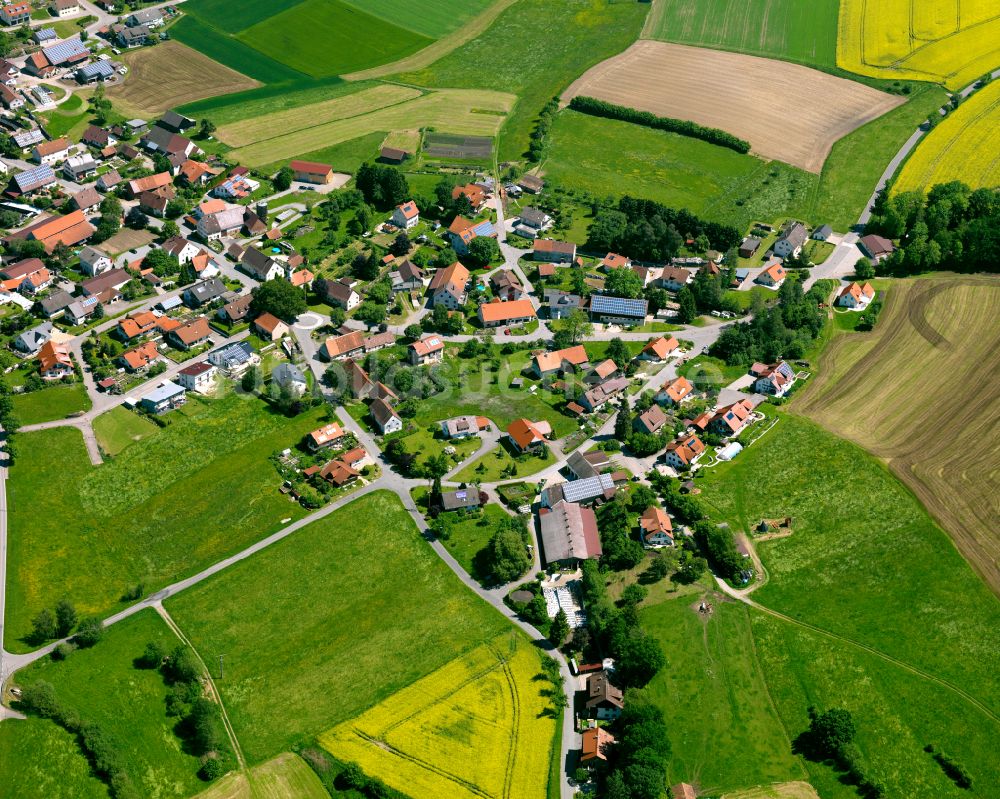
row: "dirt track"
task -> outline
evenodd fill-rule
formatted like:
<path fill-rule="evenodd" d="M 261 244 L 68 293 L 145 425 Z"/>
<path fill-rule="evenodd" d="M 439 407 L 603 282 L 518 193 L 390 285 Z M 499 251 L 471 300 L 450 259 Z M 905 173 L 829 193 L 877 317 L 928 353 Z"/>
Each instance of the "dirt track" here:
<path fill-rule="evenodd" d="M 1000 276 L 951 276 L 896 283 L 891 290 L 881 321 L 871 334 L 842 335 L 827 349 L 818 381 L 795 400 L 795 409 L 886 460 L 893 472 L 908 485 L 952 538 L 961 553 L 999 596 L 1000 592 L 1000 456 L 996 422 L 1000 415 L 1000 334 L 994 310 L 1000 299 Z"/>
<path fill-rule="evenodd" d="M 796 64 L 734 53 L 652 41 L 638 41 L 626 51 L 591 68 L 565 91 L 561 98 L 566 103 L 575 95 L 585 95 L 670 117 L 691 120 L 703 125 L 723 129 L 751 142 L 753 152 L 767 159 L 776 159 L 818 174 L 835 140 L 903 103 L 904 99 Z"/>

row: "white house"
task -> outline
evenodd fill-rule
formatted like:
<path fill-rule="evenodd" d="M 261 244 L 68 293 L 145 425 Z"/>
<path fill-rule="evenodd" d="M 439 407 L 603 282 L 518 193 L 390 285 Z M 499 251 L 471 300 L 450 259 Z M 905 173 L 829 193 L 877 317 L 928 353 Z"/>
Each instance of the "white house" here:
<path fill-rule="evenodd" d="M 283 389 L 286 389 L 293 397 L 300 397 L 306 392 L 308 385 L 305 377 L 301 370 L 296 366 L 288 362 L 282 362 L 272 370 L 271 376 L 273 383 Z"/>
<path fill-rule="evenodd" d="M 108 271 L 114 268 L 114 264 L 111 258 L 104 252 L 96 247 L 86 246 L 79 252 L 81 271 L 92 277 Z"/>
<path fill-rule="evenodd" d="M 407 230 L 416 226 L 419 222 L 419 210 L 415 203 L 411 200 L 397 206 L 394 211 L 391 218 L 392 224 L 399 228 Z"/>
<path fill-rule="evenodd" d="M 187 390 L 202 393 L 209 392 L 214 385 L 217 373 L 217 367 L 205 361 L 201 361 L 188 366 L 181 370 L 176 377 L 176 382 L 181 385 Z"/>
<path fill-rule="evenodd" d="M 791 387 L 795 381 L 795 373 L 787 363 L 780 361 L 771 365 L 754 364 L 751 370 L 757 379 L 754 384 L 754 389 L 756 393 L 772 395 L 779 397 L 784 395 Z"/>
<path fill-rule="evenodd" d="M 187 264 L 197 255 L 201 252 L 201 248 L 193 242 L 180 236 L 175 236 L 164 242 L 161 246 L 167 253 L 176 258 L 181 265 Z"/>
<path fill-rule="evenodd" d="M 795 257 L 797 256 L 808 239 L 808 235 L 805 226 L 800 223 L 796 222 L 786 229 L 773 245 L 773 251 L 775 255 L 782 258 Z"/>
<path fill-rule="evenodd" d="M 837 299 L 836 304 L 841 307 L 860 311 L 867 307 L 875 295 L 874 290 L 870 283 L 866 283 L 862 286 L 854 281 L 842 290 Z"/>

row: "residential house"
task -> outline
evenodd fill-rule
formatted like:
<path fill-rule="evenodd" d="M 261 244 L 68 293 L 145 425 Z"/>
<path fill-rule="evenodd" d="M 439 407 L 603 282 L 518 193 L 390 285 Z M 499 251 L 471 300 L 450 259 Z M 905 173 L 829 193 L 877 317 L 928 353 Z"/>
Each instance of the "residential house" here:
<path fill-rule="evenodd" d="M 171 185 L 173 180 L 169 172 L 159 173 L 131 180 L 127 183 L 127 194 L 130 199 L 134 199 L 144 192 L 156 190 Z"/>
<path fill-rule="evenodd" d="M 559 290 L 546 289 L 544 293 L 545 304 L 548 309 L 549 319 L 560 319 L 565 317 L 575 310 L 587 310 L 587 299 L 582 296 Z M 541 264 L 538 269 L 547 265 Z"/>
<path fill-rule="evenodd" d="M 553 507 L 543 509 L 539 514 L 539 536 L 545 564 L 574 565 L 586 560 L 599 558 L 603 553 L 594 510 L 576 503 L 560 500 Z"/>
<path fill-rule="evenodd" d="M 590 452 L 584 453 L 576 449 L 567 459 L 566 470 L 577 480 L 587 479 L 598 476 L 611 467 L 611 460 L 603 450 L 594 450 Z"/>
<path fill-rule="evenodd" d="M 595 726 L 584 730 L 581 736 L 582 740 L 582 746 L 580 758 L 580 763 L 588 763 L 598 760 L 606 762 L 608 750 L 616 741 L 613 735 L 603 727 Z"/>
<path fill-rule="evenodd" d="M 167 317 L 162 317 L 151 311 L 136 311 L 119 320 L 114 332 L 118 338 L 126 342 L 143 335 L 159 330 L 160 320 L 167 320 L 175 322 Z M 168 325 L 168 329 L 181 325 L 177 323 L 176 325 Z"/>
<path fill-rule="evenodd" d="M 151 27 L 156 27 L 163 24 L 164 20 L 160 8 L 148 8 L 146 9 L 138 9 L 127 17 L 126 22 L 129 26 L 134 26 L 147 25 Z M 168 120 L 181 116 L 172 112 L 168 112 L 164 115 L 164 119 Z"/>
<path fill-rule="evenodd" d="M 32 154 L 33 158 L 38 164 L 52 166 L 68 157 L 70 144 L 68 140 L 64 136 L 50 141 L 43 141 L 38 143 L 33 147 Z"/>
<path fill-rule="evenodd" d="M 648 342 L 637 357 L 641 360 L 645 360 L 657 362 L 661 362 L 665 360 L 675 353 L 679 348 L 679 343 L 677 339 L 672 336 L 668 337 L 661 336 Z"/>
<path fill-rule="evenodd" d="M 392 282 L 392 288 L 394 292 L 413 291 L 419 291 L 423 289 L 423 281 L 425 277 L 424 271 L 405 258 L 397 269 L 390 273 L 390 278 Z"/>
<path fill-rule="evenodd" d="M 655 506 L 650 506 L 642 514 L 639 519 L 640 534 L 642 542 L 646 547 L 657 548 L 671 546 L 675 543 L 673 533 L 672 523 L 667 513 L 663 510 Z"/>
<path fill-rule="evenodd" d="M 187 390 L 205 394 L 210 392 L 214 386 L 217 373 L 217 367 L 206 361 L 199 361 L 184 368 L 178 372 L 176 381 Z"/>
<path fill-rule="evenodd" d="M 132 275 L 127 270 L 120 268 L 113 268 L 85 281 L 79 284 L 83 294 L 87 296 L 97 296 L 110 289 L 119 291 L 132 280 Z"/>
<path fill-rule="evenodd" d="M 130 26 L 126 25 L 117 25 L 114 29 L 116 39 L 119 46 L 126 49 L 131 49 L 145 45 L 152 40 L 154 35 L 150 27 L 145 25 Z"/>
<path fill-rule="evenodd" d="M 653 404 L 650 408 L 636 417 L 633 423 L 633 428 L 639 432 L 655 435 L 660 433 L 668 422 L 668 418 L 662 409 L 659 404 Z"/>
<path fill-rule="evenodd" d="M 837 298 L 836 303 L 839 307 L 848 308 L 854 310 L 862 310 L 867 307 L 876 294 L 870 283 L 866 283 L 862 286 L 856 282 L 852 282 L 841 291 Z"/>
<path fill-rule="evenodd" d="M 218 278 L 210 278 L 188 287 L 183 293 L 183 302 L 191 308 L 199 308 L 220 298 L 227 292 L 225 285 Z"/>
<path fill-rule="evenodd" d="M 524 418 L 513 421 L 507 428 L 506 435 L 516 452 L 523 453 L 537 451 L 543 448 L 552 432 L 550 424 L 545 420 L 534 422 Z"/>
<path fill-rule="evenodd" d="M 260 282 L 264 282 L 284 277 L 285 273 L 284 266 L 276 260 L 266 255 L 254 247 L 247 247 L 240 263 L 240 267 L 244 272 Z"/>
<path fill-rule="evenodd" d="M 287 324 L 272 314 L 266 312 L 258 316 L 254 321 L 253 326 L 258 335 L 263 339 L 274 342 L 289 334 L 289 328 Z"/>
<path fill-rule="evenodd" d="M 478 237 L 484 237 L 497 238 L 497 233 L 493 223 L 489 220 L 474 222 L 462 216 L 456 216 L 450 226 L 448 231 L 452 247 L 460 256 L 468 253 L 469 244 Z"/>
<path fill-rule="evenodd" d="M 875 263 L 880 263 L 889 257 L 895 251 L 895 247 L 889 239 L 874 234 L 870 234 L 860 238 L 859 245 L 863 253 Z"/>
<path fill-rule="evenodd" d="M 330 165 L 314 162 L 298 160 L 292 160 L 289 165 L 293 173 L 294 180 L 302 183 L 319 184 L 327 184 L 333 182 L 334 174 L 332 167 Z"/>
<path fill-rule="evenodd" d="M 803 224 L 798 222 L 794 222 L 786 227 L 773 246 L 773 251 L 776 256 L 784 259 L 790 257 L 794 258 L 798 256 L 802 249 L 808 238 L 807 230 Z"/>
<path fill-rule="evenodd" d="M 109 131 L 95 125 L 89 125 L 81 137 L 81 143 L 102 151 L 105 147 L 117 145 L 118 139 Z"/>
<path fill-rule="evenodd" d="M 418 206 L 411 200 L 396 206 L 391 217 L 392 224 L 398 228 L 408 230 L 416 226 L 420 222 Z"/>
<path fill-rule="evenodd" d="M 580 406 L 587 412 L 593 413 L 599 410 L 608 402 L 626 391 L 629 383 L 627 378 L 621 377 L 599 384 L 584 392 L 579 399 Z"/>
<path fill-rule="evenodd" d="M 245 294 L 218 309 L 217 314 L 219 319 L 228 324 L 232 325 L 240 322 L 248 316 L 250 311 L 250 306 L 253 299 L 252 294 Z"/>
<path fill-rule="evenodd" d="M 169 156 L 177 156 L 185 160 L 195 153 L 200 152 L 194 142 L 166 126 L 161 121 L 155 125 L 141 138 L 140 143 L 146 149 L 154 153 L 159 153 Z"/>
<path fill-rule="evenodd" d="M 196 227 L 198 234 L 207 241 L 217 240 L 223 237 L 241 229 L 243 225 L 244 213 L 243 206 L 228 206 L 216 212 L 203 214 L 198 220 Z"/>
<path fill-rule="evenodd" d="M 335 280 L 323 279 L 316 283 L 316 292 L 327 301 L 347 311 L 352 310 L 360 304 L 361 300 L 360 294 L 353 287 L 352 281 L 346 278 Z"/>
<path fill-rule="evenodd" d="M 408 358 L 410 363 L 414 365 L 421 365 L 431 362 L 438 362 L 443 359 L 445 348 L 444 340 L 439 335 L 430 335 L 411 343 L 408 348 Z"/>
<path fill-rule="evenodd" d="M 103 197 L 93 186 L 86 186 L 80 191 L 76 193 L 72 196 L 72 204 L 75 209 L 79 210 L 89 217 L 98 213 Z"/>
<path fill-rule="evenodd" d="M 350 484 L 360 477 L 360 472 L 348 463 L 345 458 L 341 457 L 330 461 L 321 467 L 311 467 L 305 470 L 304 474 L 309 477 L 316 476 L 338 487 Z"/>
<path fill-rule="evenodd" d="M 160 245 L 162 249 L 177 260 L 179 264 L 183 265 L 191 262 L 192 259 L 202 251 L 200 247 L 193 242 L 178 235 L 170 238 L 165 241 Z"/>
<path fill-rule="evenodd" d="M 16 289 L 24 296 L 33 296 L 49 287 L 52 282 L 52 275 L 46 267 L 33 272 L 17 282 Z M 10 290 L 12 287 L 10 282 L 5 282 L 4 286 L 5 290 Z"/>
<path fill-rule="evenodd" d="M 301 397 L 306 391 L 308 387 L 306 377 L 298 366 L 286 361 L 278 364 L 271 372 L 271 379 L 274 384 L 294 397 Z"/>
<path fill-rule="evenodd" d="M 613 252 L 608 252 L 601 262 L 598 268 L 603 271 L 608 271 L 612 269 L 625 268 L 632 268 L 632 262 L 630 258 Z"/>
<path fill-rule="evenodd" d="M 208 354 L 208 361 L 231 377 L 237 377 L 243 374 L 247 369 L 260 363 L 260 357 L 253 349 L 249 342 L 243 341 L 232 343 Z"/>
<path fill-rule="evenodd" d="M 68 347 L 64 344 L 58 344 L 50 339 L 41 346 L 38 353 L 40 376 L 46 380 L 57 380 L 72 375 L 74 371 L 73 362 Z"/>
<path fill-rule="evenodd" d="M 693 432 L 667 444 L 664 462 L 678 471 L 687 469 L 694 465 L 705 451 L 705 445 Z"/>
<path fill-rule="evenodd" d="M 754 373 L 757 379 L 754 383 L 754 391 L 761 394 L 766 394 L 780 397 L 784 395 L 795 382 L 795 372 L 786 362 L 781 361 L 765 366 L 755 364 L 756 369 Z"/>
<path fill-rule="evenodd" d="M 495 327 L 505 325 L 514 325 L 523 324 L 537 317 L 531 299 L 524 298 L 505 302 L 495 299 L 479 306 L 478 315 L 480 321 L 484 328 Z"/>
<path fill-rule="evenodd" d="M 755 256 L 761 245 L 761 239 L 757 237 L 749 236 L 744 238 L 739 246 L 738 253 L 738 257 L 749 259 Z"/>
<path fill-rule="evenodd" d="M 40 303 L 43 314 L 49 319 L 54 319 L 63 315 L 65 311 L 75 300 L 71 295 L 61 289 L 52 293 L 47 297 L 41 300 Z"/>
<path fill-rule="evenodd" d="M 495 296 L 503 300 L 518 300 L 527 295 L 515 271 L 508 269 L 501 269 L 493 273 L 489 280 Z"/>
<path fill-rule="evenodd" d="M 117 170 L 110 170 L 99 177 L 95 185 L 99 191 L 107 192 L 119 185 L 123 179 Z"/>
<path fill-rule="evenodd" d="M 522 190 L 532 194 L 540 194 L 545 185 L 543 180 L 535 175 L 528 175 L 526 174 L 517 181 L 517 184 Z"/>
<path fill-rule="evenodd" d="M 183 162 L 178 171 L 178 175 L 184 184 L 190 186 L 203 186 L 210 182 L 219 172 L 203 162 L 189 159 Z"/>
<path fill-rule="evenodd" d="M 709 424 L 709 429 L 723 436 L 736 436 L 752 421 L 753 404 L 747 398 L 737 402 L 717 409 L 714 414 Z"/>
<path fill-rule="evenodd" d="M 590 385 L 596 385 L 620 376 L 620 371 L 616 363 L 610 359 L 605 359 L 592 366 L 584 378 L 584 382 Z"/>
<path fill-rule="evenodd" d="M 436 271 L 432 277 L 428 286 L 428 294 L 431 298 L 431 305 L 436 308 L 439 303 L 450 310 L 457 310 L 463 307 L 467 298 L 466 289 L 470 275 L 468 270 L 459 262 L 457 261 L 448 267 Z"/>
<path fill-rule="evenodd" d="M 143 408 L 152 413 L 161 414 L 178 407 L 184 404 L 186 400 L 184 387 L 171 381 L 167 380 L 146 396 L 141 399 L 140 404 Z"/>
<path fill-rule="evenodd" d="M 481 501 L 480 492 L 474 488 L 443 492 L 441 495 L 441 508 L 446 512 L 461 510 L 477 509 L 482 505 Z"/>
<path fill-rule="evenodd" d="M 341 336 L 328 338 L 320 348 L 319 353 L 324 360 L 331 361 L 347 358 L 356 358 L 362 356 L 364 352 L 364 337 L 361 332 L 355 331 Z"/>
<path fill-rule="evenodd" d="M 80 14 L 80 7 L 77 0 L 54 0 L 50 6 L 51 11 L 59 18 L 64 18 Z"/>
<path fill-rule="evenodd" d="M 102 305 L 101 298 L 103 292 L 98 294 L 79 299 L 66 308 L 65 317 L 71 324 L 78 325 L 83 324 L 95 314 L 98 306 Z"/>
<path fill-rule="evenodd" d="M 251 178 L 247 175 L 232 176 L 231 176 L 216 186 L 212 190 L 212 196 L 226 200 L 239 201 L 248 197 L 260 188 L 260 182 Z"/>
<path fill-rule="evenodd" d="M 519 224 L 514 230 L 528 238 L 534 238 L 538 236 L 553 225 L 554 221 L 550 216 L 543 211 L 537 208 L 529 206 L 525 206 L 521 211 L 519 217 Z"/>
<path fill-rule="evenodd" d="M 388 402 L 379 398 L 375 398 L 372 402 L 369 409 L 373 420 L 380 433 L 386 435 L 403 430 L 403 424 L 401 419 L 396 413 Z"/>
<path fill-rule="evenodd" d="M 832 227 L 828 224 L 823 224 L 815 229 L 811 235 L 812 240 L 826 242 L 833 233 Z"/>
<path fill-rule="evenodd" d="M 16 337 L 13 343 L 16 350 L 29 355 L 35 355 L 45 343 L 49 341 L 53 330 L 53 326 L 51 322 L 44 322 L 23 332 Z"/>
<path fill-rule="evenodd" d="M 477 436 L 481 431 L 490 429 L 490 423 L 487 418 L 479 416 L 459 416 L 439 422 L 444 438 L 455 440 Z"/>
<path fill-rule="evenodd" d="M 648 308 L 648 301 L 644 299 L 627 299 L 604 294 L 600 294 L 590 297 L 590 315 L 593 320 L 612 324 L 639 325 L 644 324 Z"/>
<path fill-rule="evenodd" d="M 594 476 L 548 486 L 541 492 L 541 507 L 546 508 L 553 508 L 561 501 L 582 504 L 599 504 L 613 499 L 616 493 L 616 475 L 603 473 Z"/>
<path fill-rule="evenodd" d="M 472 212 L 476 214 L 486 205 L 487 196 L 483 187 L 479 185 L 471 183 L 463 186 L 457 184 L 452 191 L 452 200 L 456 200 L 463 196 L 469 200 Z"/>
<path fill-rule="evenodd" d="M 338 442 L 344 437 L 345 432 L 339 423 L 333 422 L 309 433 L 305 438 L 305 443 L 310 451 L 315 452 L 332 446 Z"/>
<path fill-rule="evenodd" d="M 589 357 L 583 345 L 577 345 L 560 350 L 536 353 L 532 360 L 533 371 L 540 378 L 553 374 L 561 374 L 586 369 L 589 365 Z"/>
<path fill-rule="evenodd" d="M 160 189 L 144 192 L 137 197 L 139 209 L 144 213 L 157 218 L 161 218 L 165 216 L 167 207 L 170 201 L 174 198 L 176 193 L 173 186 L 167 186 Z"/>
<path fill-rule="evenodd" d="M 616 719 L 620 716 L 624 706 L 623 692 L 612 684 L 608 678 L 607 672 L 603 671 L 588 675 L 587 681 L 587 695 L 585 704 L 588 715 L 599 720 L 611 720 Z"/>
<path fill-rule="evenodd" d="M 15 111 L 25 106 L 26 101 L 22 95 L 16 92 L 6 84 L 0 84 L 0 100 L 5 108 Z"/>
<path fill-rule="evenodd" d="M 210 340 L 211 332 L 208 321 L 205 317 L 200 317 L 170 331 L 166 337 L 168 341 L 179 349 L 188 350 L 202 345 Z"/>
<path fill-rule="evenodd" d="M 80 266 L 81 271 L 89 276 L 93 277 L 109 271 L 114 268 L 114 264 L 109 255 L 99 248 L 91 246 L 86 246 L 79 252 Z"/>
<path fill-rule="evenodd" d="M 21 1 L 9 3 L 0 7 L 0 19 L 5 24 L 9 26 L 15 26 L 27 23 L 30 20 L 32 9 L 31 3 Z"/>
<path fill-rule="evenodd" d="M 657 402 L 670 405 L 679 404 L 689 397 L 693 393 L 694 387 L 687 378 L 681 376 L 665 382 L 655 397 Z"/>
<path fill-rule="evenodd" d="M 670 291 L 676 292 L 694 281 L 694 273 L 687 269 L 669 266 L 664 268 L 657 282 L 660 287 Z"/>
<path fill-rule="evenodd" d="M 777 289 L 784 281 L 787 277 L 787 272 L 781 264 L 776 263 L 765 269 L 755 278 L 755 282 L 764 286 Z"/>
<path fill-rule="evenodd" d="M 536 239 L 533 243 L 533 260 L 538 261 L 556 263 L 572 263 L 576 256 L 576 245 L 570 242 L 565 242 L 549 239 Z"/>
<path fill-rule="evenodd" d="M 30 194 L 49 187 L 57 183 L 55 173 L 49 165 L 42 165 L 17 174 L 12 177 L 6 193 L 15 197 Z"/>

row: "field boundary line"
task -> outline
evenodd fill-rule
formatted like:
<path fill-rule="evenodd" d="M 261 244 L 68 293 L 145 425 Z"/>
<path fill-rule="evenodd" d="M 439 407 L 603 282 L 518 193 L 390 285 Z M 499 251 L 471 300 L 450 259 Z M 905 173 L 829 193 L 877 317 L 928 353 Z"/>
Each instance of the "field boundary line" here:
<path fill-rule="evenodd" d="M 220 708 L 222 720 L 241 771 L 246 779 L 252 795 L 256 795 L 253 780 L 243 752 L 223 702 L 221 694 L 218 690 L 211 673 L 201 655 L 172 618 L 161 602 L 156 602 L 153 606 L 157 613 L 181 641 L 189 648 L 203 668 L 212 694 Z"/>
<path fill-rule="evenodd" d="M 639 39 L 656 39 L 652 34 L 656 31 L 662 19 L 665 12 L 665 0 L 652 0 L 650 9 L 647 15 L 642 28 L 639 34 Z"/>

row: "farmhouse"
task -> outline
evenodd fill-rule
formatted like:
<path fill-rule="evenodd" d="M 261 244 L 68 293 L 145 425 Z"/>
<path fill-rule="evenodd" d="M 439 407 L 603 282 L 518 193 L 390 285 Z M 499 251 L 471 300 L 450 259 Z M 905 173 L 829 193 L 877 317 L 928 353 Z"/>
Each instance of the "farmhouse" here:
<path fill-rule="evenodd" d="M 870 234 L 860 238 L 859 245 L 865 255 L 876 263 L 880 263 L 890 256 L 895 251 L 895 247 L 891 241 L 883 237 L 874 234 Z"/>
<path fill-rule="evenodd" d="M 579 404 L 588 412 L 595 412 L 600 409 L 609 401 L 621 394 L 627 389 L 629 382 L 627 378 L 621 377 L 597 385 L 583 393 L 579 400 Z"/>
<path fill-rule="evenodd" d="M 606 672 L 602 671 L 589 675 L 587 682 L 587 690 L 586 709 L 591 717 L 601 720 L 613 720 L 619 717 L 624 707 L 623 694 L 621 690 L 610 683 Z"/>
<path fill-rule="evenodd" d="M 207 241 L 217 240 L 230 233 L 240 230 L 244 222 L 244 210 L 242 206 L 231 206 L 215 212 L 203 214 L 198 220 L 196 228 L 199 235 Z"/>
<path fill-rule="evenodd" d="M 540 540 L 546 564 L 572 565 L 588 559 L 597 559 L 603 554 L 595 515 L 593 510 L 576 503 L 561 500 L 550 508 L 544 508 L 539 514 L 539 524 Z"/>
<path fill-rule="evenodd" d="M 533 260 L 554 263 L 572 263 L 576 256 L 576 245 L 570 242 L 564 242 L 551 239 L 536 239 L 533 243 Z"/>
<path fill-rule="evenodd" d="M 536 194 L 540 193 L 544 187 L 544 181 L 540 178 L 534 175 L 526 174 L 517 181 L 517 185 L 523 190 L 529 193 Z"/>
<path fill-rule="evenodd" d="M 577 369 L 585 369 L 589 363 L 589 357 L 583 345 L 577 345 L 565 349 L 547 352 L 537 352 L 533 358 L 533 369 L 536 375 L 540 378 L 550 374 L 571 372 Z"/>
<path fill-rule="evenodd" d="M 449 234 L 452 247 L 459 255 L 468 254 L 468 246 L 475 238 L 482 237 L 496 238 L 497 234 L 492 222 L 488 220 L 474 222 L 461 216 L 456 216 L 449 228 Z"/>
<path fill-rule="evenodd" d="M 289 166 L 293 173 L 294 180 L 299 182 L 322 185 L 327 184 L 332 182 L 334 173 L 331 166 L 322 163 L 298 160 L 292 160 Z"/>
<path fill-rule="evenodd" d="M 749 236 L 744 238 L 739 247 L 738 252 L 739 257 L 748 259 L 754 257 L 761 245 L 761 240 L 756 237 Z"/>
<path fill-rule="evenodd" d="M 56 217 L 50 217 L 35 223 L 9 236 L 8 240 L 17 239 L 32 240 L 42 242 L 46 252 L 50 255 L 59 243 L 71 247 L 78 245 L 91 236 L 95 230 L 81 210 L 75 210 L 65 215 Z"/>
<path fill-rule="evenodd" d="M 390 273 L 390 278 L 392 282 L 392 289 L 394 292 L 413 291 L 420 291 L 423 287 L 423 282 L 425 275 L 424 271 L 415 265 L 408 259 L 404 259 L 397 269 Z"/>
<path fill-rule="evenodd" d="M 585 729 L 582 734 L 582 745 L 580 762 L 587 763 L 596 760 L 607 761 L 607 752 L 610 746 L 614 744 L 617 739 L 603 727 L 597 726 Z"/>
<path fill-rule="evenodd" d="M 276 279 L 284 276 L 285 270 L 282 264 L 253 247 L 247 247 L 243 254 L 239 267 L 247 274 L 261 282 Z"/>
<path fill-rule="evenodd" d="M 381 433 L 386 435 L 402 430 L 403 426 L 402 421 L 388 402 L 380 398 L 376 398 L 372 402 L 369 409 L 373 420 Z"/>
<path fill-rule="evenodd" d="M 436 335 L 432 335 L 413 342 L 409 345 L 408 352 L 408 358 L 411 364 L 420 365 L 430 362 L 437 362 L 442 360 L 444 353 L 445 345 L 443 339 Z"/>
<path fill-rule="evenodd" d="M 217 368 L 209 362 L 199 361 L 184 368 L 177 374 L 177 383 L 183 386 L 186 390 L 202 393 L 210 392 L 214 385 L 217 372 Z"/>
<path fill-rule="evenodd" d="M 504 302 L 497 299 L 479 306 L 478 315 L 483 327 L 495 327 L 507 324 L 522 324 L 536 318 L 535 310 L 530 300 L 526 298 Z"/>
<path fill-rule="evenodd" d="M 778 288 L 783 283 L 787 276 L 787 272 L 781 264 L 776 263 L 765 269 L 755 278 L 755 282 L 767 287 L 774 288 Z"/>
<path fill-rule="evenodd" d="M 761 394 L 767 394 L 780 397 L 784 395 L 795 382 L 795 372 L 785 361 L 780 361 L 774 364 L 763 366 L 756 363 L 752 369 L 757 378 L 754 384 L 754 391 Z"/>
<path fill-rule="evenodd" d="M 674 541 L 672 525 L 670 518 L 666 512 L 655 506 L 649 506 L 639 518 L 639 525 L 643 544 L 648 547 L 656 548 L 674 545 Z"/>
<path fill-rule="evenodd" d="M 64 160 L 68 155 L 70 143 L 64 136 L 50 141 L 42 141 L 35 145 L 32 152 L 33 159 L 39 164 L 52 166 L 58 162 Z"/>
<path fill-rule="evenodd" d="M 523 417 L 512 422 L 508 427 L 506 432 L 508 439 L 516 451 L 520 453 L 540 450 L 545 444 L 552 431 L 548 421 L 533 422 Z"/>
<path fill-rule="evenodd" d="M 469 271 L 459 262 L 457 261 L 450 266 L 436 271 L 431 279 L 428 288 L 432 306 L 442 305 L 450 310 L 457 310 L 463 307 L 466 300 L 466 288 L 470 276 Z"/>
<path fill-rule="evenodd" d="M 644 299 L 629 299 L 602 294 L 591 297 L 590 304 L 590 315 L 592 320 L 608 323 L 629 325 L 642 324 L 646 318 L 648 306 L 648 301 Z"/>
<path fill-rule="evenodd" d="M 801 251 L 808 238 L 807 232 L 805 227 L 802 223 L 796 222 L 788 226 L 774 243 L 773 248 L 774 254 L 781 258 L 797 257 Z"/>
<path fill-rule="evenodd" d="M 679 348 L 679 343 L 677 339 L 672 336 L 668 338 L 662 336 L 648 342 L 638 356 L 640 360 L 645 360 L 659 362 L 666 360 L 669 357 Z"/>
<path fill-rule="evenodd" d="M 399 205 L 395 208 L 391 217 L 392 224 L 399 228 L 406 230 L 410 229 L 416 226 L 420 222 L 419 210 L 416 204 L 412 200 Z"/>
<path fill-rule="evenodd" d="M 677 470 L 683 470 L 693 466 L 705 451 L 705 445 L 695 434 L 691 433 L 667 445 L 665 455 L 665 462 Z"/>
<path fill-rule="evenodd" d="M 99 192 L 92 186 L 86 186 L 80 191 L 76 193 L 72 196 L 72 204 L 74 208 L 89 216 L 97 213 L 103 198 Z"/>
<path fill-rule="evenodd" d="M 348 357 L 353 358 L 364 354 L 364 338 L 361 332 L 356 331 L 336 337 L 328 338 L 320 348 L 319 353 L 322 358 L 328 361 L 340 360 Z"/>
<path fill-rule="evenodd" d="M 855 310 L 862 310 L 868 306 L 875 294 L 874 290 L 870 283 L 866 283 L 862 286 L 855 282 L 852 282 L 842 290 L 838 296 L 836 303 L 839 307 L 849 308 Z"/>
<path fill-rule="evenodd" d="M 482 186 L 470 183 L 464 186 L 456 185 L 452 191 L 452 200 L 456 200 L 463 196 L 467 198 L 470 204 L 473 213 L 478 213 L 486 203 L 486 193 Z"/>
<path fill-rule="evenodd" d="M 679 404 L 693 392 L 693 386 L 685 377 L 681 376 L 665 382 L 657 394 L 655 398 L 657 402 L 665 404 Z"/>

